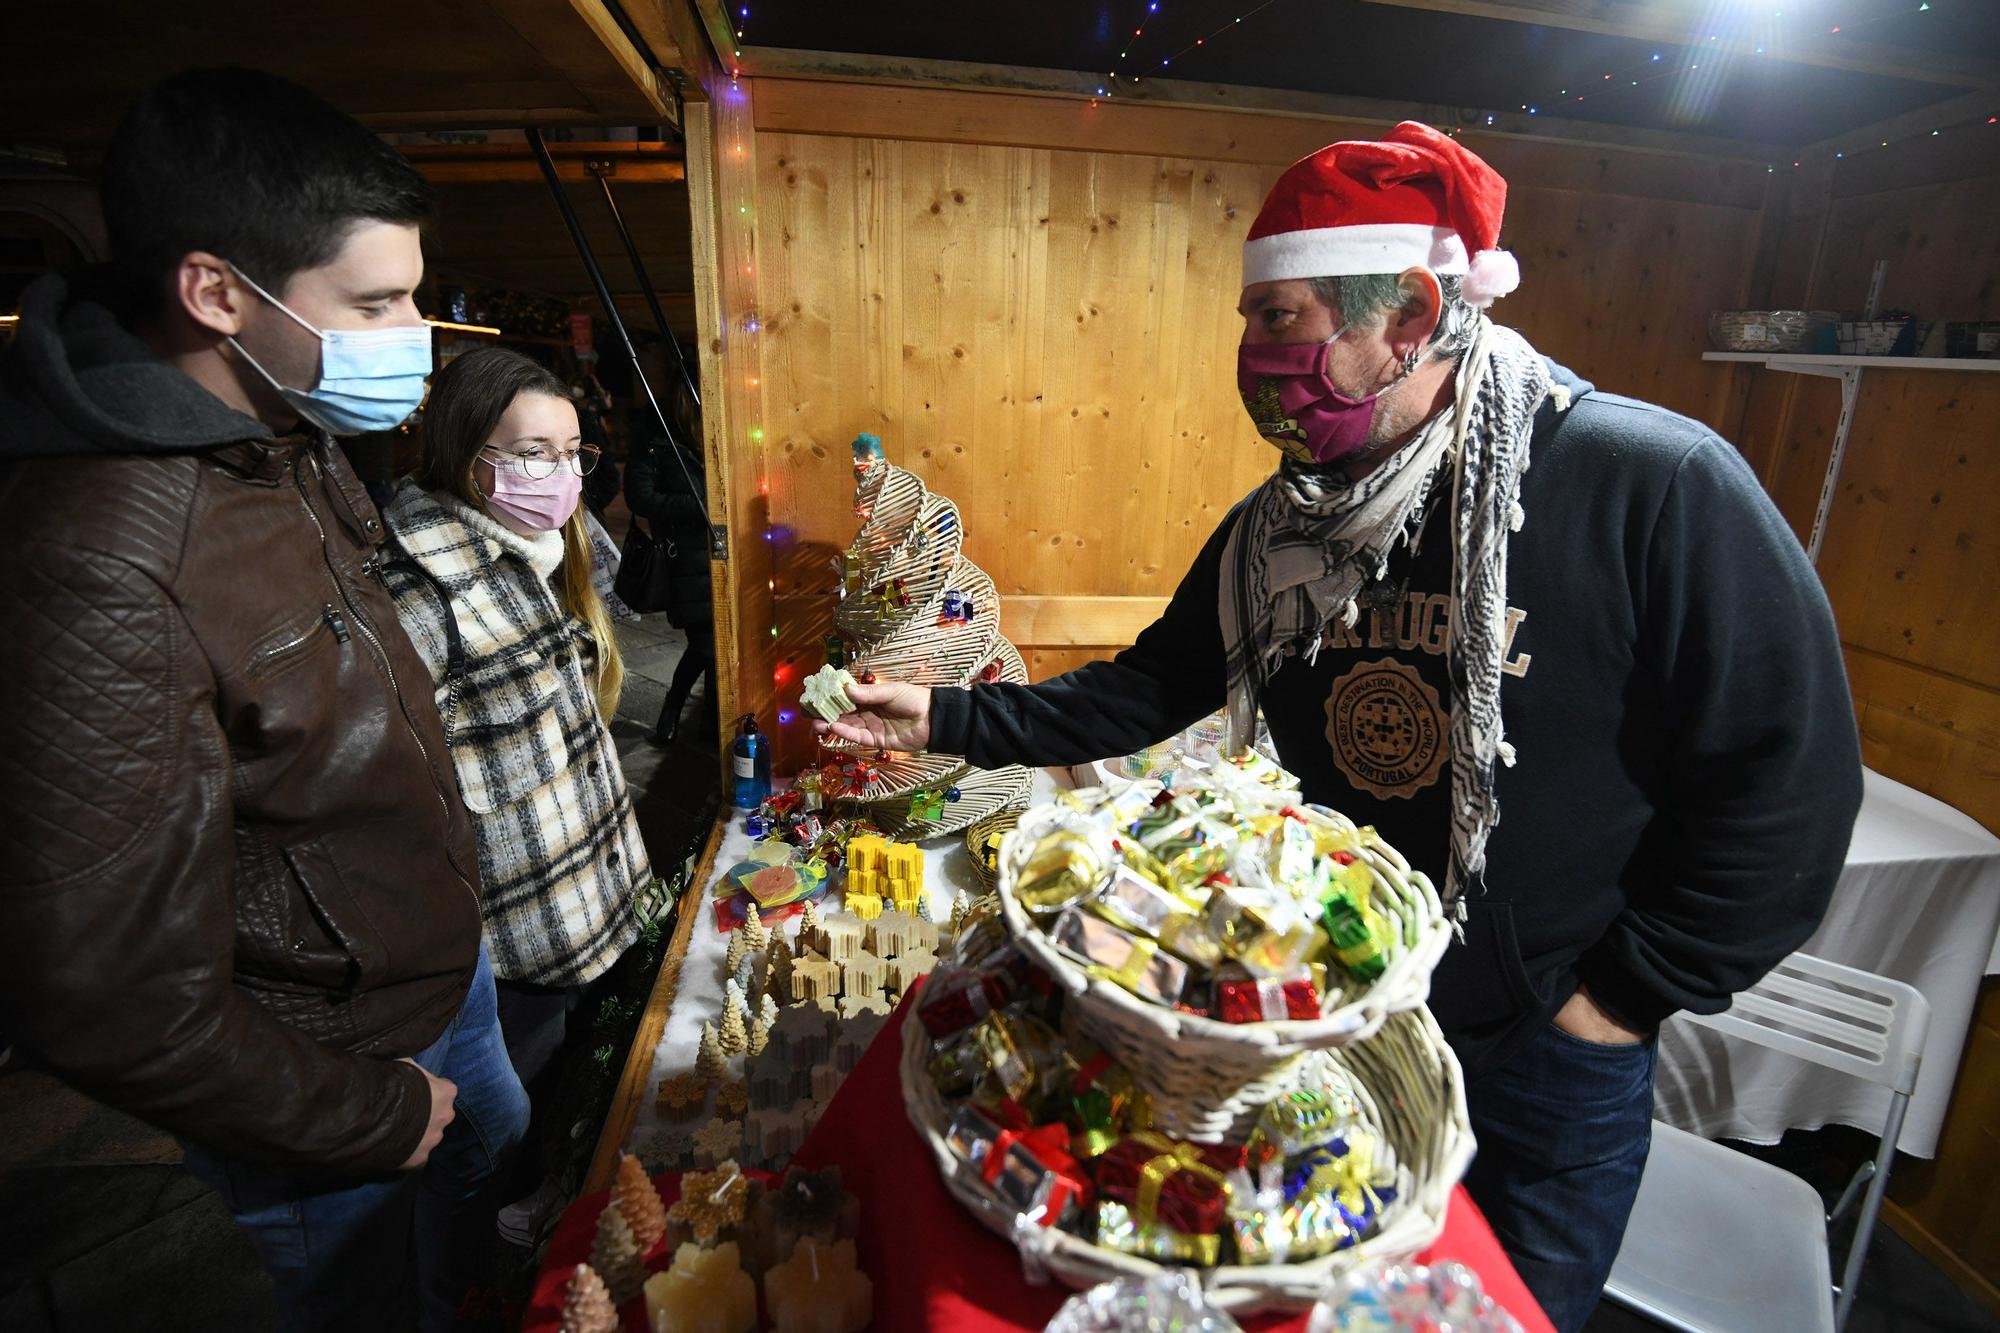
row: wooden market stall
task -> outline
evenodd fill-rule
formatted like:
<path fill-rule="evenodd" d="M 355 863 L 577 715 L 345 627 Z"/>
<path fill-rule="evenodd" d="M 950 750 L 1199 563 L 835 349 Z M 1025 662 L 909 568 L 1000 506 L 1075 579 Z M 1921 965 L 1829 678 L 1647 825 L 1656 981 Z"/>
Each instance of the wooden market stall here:
<path fill-rule="evenodd" d="M 1511 182 L 1506 235 L 1525 280 L 1494 314 L 1600 387 L 1673 407 L 1737 442 L 1804 541 L 1831 485 L 1818 565 L 1838 616 L 1868 765 L 2000 829 L 2000 520 L 1988 498 L 2000 484 L 2000 363 L 1867 365 L 1842 423 L 1841 383 L 1709 355 L 1708 315 L 1729 308 L 1863 309 L 1877 261 L 1888 261 L 1879 303 L 1943 321 L 2000 321 L 2000 35 L 1991 16 L 1938 13 L 1936 33 L 1882 19 L 1848 33 L 1704 28 L 1711 7 L 1684 0 L 1346 0 L 1215 7 L 1213 25 L 1151 29 L 1144 4 L 1046 1 L 994 15 L 910 0 L 844 9 L 803 0 L 412 0 L 306 7 L 214 0 L 170 12 L 132 0 L 101 0 L 11 13 L 17 49 L 65 56 L 17 61 L 0 96 L 0 142 L 14 146 L 0 208 L 42 219 L 39 265 L 99 243 L 59 164 L 86 169 L 131 92 L 169 68 L 231 59 L 295 77 L 404 144 L 445 200 L 429 246 L 434 268 L 594 305 L 518 130 L 533 126 L 591 136 L 551 147 L 607 271 L 625 273 L 617 234 L 580 201 L 609 170 L 671 326 L 698 346 L 710 507 L 728 554 L 714 563 L 721 717 L 752 713 L 775 738 L 780 771 L 811 754 L 810 725 L 791 706 L 829 628 L 830 561 L 853 533 L 847 442 L 864 430 L 962 509 L 969 555 L 1003 596 L 1003 626 L 1038 680 L 1127 644 L 1154 616 L 1221 515 L 1268 471 L 1271 455 L 1245 431 L 1233 377 L 1239 245 L 1271 181 L 1304 152 L 1416 117 L 1456 132 Z M 1980 1184 L 2000 1163 L 2000 990 L 1988 985 L 1973 1026 L 1937 1161 L 1899 1172 L 1897 1227 L 2000 1309 L 2000 1204 Z M 673 1002 L 692 916 L 684 914 L 635 1038 L 591 1178 L 602 1184 L 624 1143 Z M 618 280 L 612 300 L 641 333 L 643 293 Z M 488 130 L 485 144 L 439 142 L 439 130 Z M 692 874 L 706 881 L 720 828 Z"/>
<path fill-rule="evenodd" d="M 1321 144 L 1415 116 L 1456 131 L 1510 180 L 1506 239 L 1526 278 L 1495 314 L 1601 387 L 1665 404 L 1736 440 L 1805 541 L 1825 487 L 1833 488 L 1819 565 L 1838 615 L 1869 765 L 2000 828 L 2000 642 L 1993 624 L 2000 381 L 1995 362 L 1874 364 L 1860 377 L 1838 460 L 1839 385 L 1708 354 L 1711 311 L 1770 307 L 1862 311 L 1877 260 L 1888 262 L 1879 304 L 1953 322 L 2000 319 L 2000 245 L 1989 222 L 2000 199 L 2000 48 L 1989 20 L 1960 13 L 1952 37 L 1877 22 L 1872 32 L 1707 33 L 1699 6 L 1435 2 L 1326 4 L 1321 38 L 1410 44 L 1425 54 L 1312 78 L 1282 39 L 1199 66 L 1214 83 L 1090 70 L 1050 55 L 1089 38 L 1049 9 L 1000 33 L 975 15 L 921 17 L 905 5 L 861 29 L 815 7 L 765 2 L 750 15 L 699 0 L 716 59 L 688 122 L 712 505 L 731 528 L 733 560 L 715 569 L 731 714 L 753 712 L 777 737 L 780 768 L 809 755 L 809 727 L 789 706 L 827 631 L 827 560 L 852 534 L 845 446 L 864 430 L 962 507 L 969 556 L 995 577 L 1005 628 L 1039 679 L 1126 644 L 1156 613 L 1219 516 L 1267 470 L 1268 456 L 1244 435 L 1232 377 L 1237 247 L 1266 189 L 1284 165 Z M 2000 1210 L 1983 1191 L 2000 1075 L 2000 990 L 1986 989 L 1939 1160 L 1903 1176 L 1890 1215 L 1902 1231 L 2000 1309 Z M 1652 88 L 1651 111 L 1611 113 L 1566 85 L 1611 80 Z M 1656 88 L 1657 42 L 1683 72 Z"/>

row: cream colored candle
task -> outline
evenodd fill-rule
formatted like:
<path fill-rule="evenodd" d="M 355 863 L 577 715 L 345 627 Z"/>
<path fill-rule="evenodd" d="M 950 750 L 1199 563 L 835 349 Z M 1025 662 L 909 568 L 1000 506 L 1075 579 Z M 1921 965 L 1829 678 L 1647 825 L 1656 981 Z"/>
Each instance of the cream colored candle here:
<path fill-rule="evenodd" d="M 689 1242 L 678 1247 L 670 1270 L 650 1276 L 644 1286 L 648 1324 L 655 1333 L 752 1333 L 757 1319 L 756 1287 L 741 1265 L 738 1244 L 726 1242 L 710 1250 Z"/>
<path fill-rule="evenodd" d="M 764 1278 L 765 1303 L 774 1333 L 858 1333 L 867 1328 L 872 1316 L 872 1282 L 856 1268 L 855 1242 L 846 1239 L 828 1245 L 808 1237 L 799 1242 L 788 1260 L 772 1268 Z"/>

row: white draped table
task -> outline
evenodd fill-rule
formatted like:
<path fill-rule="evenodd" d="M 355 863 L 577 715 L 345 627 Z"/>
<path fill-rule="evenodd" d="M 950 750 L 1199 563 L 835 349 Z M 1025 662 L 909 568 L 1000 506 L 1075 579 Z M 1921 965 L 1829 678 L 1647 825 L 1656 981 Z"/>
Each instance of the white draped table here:
<path fill-rule="evenodd" d="M 1918 1157 L 1933 1157 L 1982 977 L 2000 972 L 2000 839 L 1954 808 L 1872 771 L 1864 771 L 1864 798 L 1843 872 L 1822 925 L 1800 951 L 1911 984 L 1927 998 L 1933 1012 L 1920 1077 L 1902 1133 L 1901 1149 Z M 1811 1129 L 1838 1122 L 1879 1133 L 1887 1114 L 1890 1092 L 1776 1052 L 1736 1043 L 1676 1018 L 1662 1027 L 1655 1116 L 1668 1123 L 1700 1135 L 1774 1144 L 1788 1128 Z"/>

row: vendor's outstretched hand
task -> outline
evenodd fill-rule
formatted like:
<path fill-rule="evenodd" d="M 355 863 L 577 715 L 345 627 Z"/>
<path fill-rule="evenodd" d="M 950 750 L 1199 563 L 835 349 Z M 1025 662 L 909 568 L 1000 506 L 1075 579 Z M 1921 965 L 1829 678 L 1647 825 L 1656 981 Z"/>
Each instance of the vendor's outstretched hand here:
<path fill-rule="evenodd" d="M 930 741 L 930 688 L 901 682 L 855 683 L 846 690 L 855 707 L 831 724 L 815 721 L 815 732 L 832 734 L 853 743 L 902 752 L 924 751 Z"/>

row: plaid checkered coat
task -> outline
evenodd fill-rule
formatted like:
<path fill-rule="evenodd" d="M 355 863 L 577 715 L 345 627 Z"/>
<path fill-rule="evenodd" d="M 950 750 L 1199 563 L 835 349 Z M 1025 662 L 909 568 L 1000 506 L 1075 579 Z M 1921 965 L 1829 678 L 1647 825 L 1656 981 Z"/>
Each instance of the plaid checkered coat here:
<path fill-rule="evenodd" d="M 432 495 L 406 479 L 383 513 L 395 541 L 384 573 L 403 627 L 431 670 L 459 787 L 477 832 L 486 937 L 494 971 L 503 978 L 549 985 L 580 985 L 603 973 L 638 935 L 633 896 L 652 876 L 618 757 L 591 685 L 597 649 L 586 627 L 564 611 L 550 582 L 531 565 L 535 545 L 454 497 Z"/>

